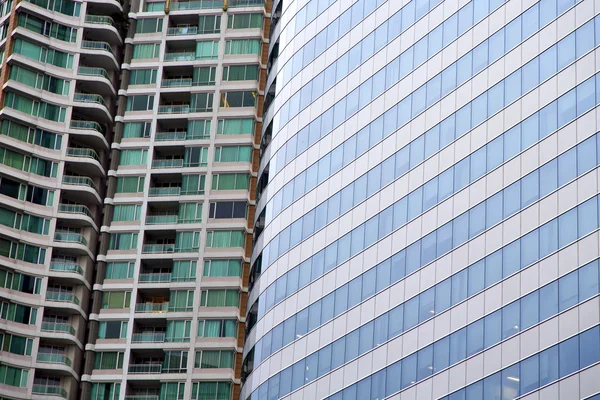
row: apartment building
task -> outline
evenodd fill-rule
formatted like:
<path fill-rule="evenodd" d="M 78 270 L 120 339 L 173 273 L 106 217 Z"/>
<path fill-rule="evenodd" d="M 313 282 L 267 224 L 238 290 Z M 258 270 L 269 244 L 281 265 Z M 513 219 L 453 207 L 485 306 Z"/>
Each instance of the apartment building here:
<path fill-rule="evenodd" d="M 259 0 L 124 1 L 12 0 L 1 2 L 0 35 L 1 73 L 0 152 L 0 397 L 10 399 L 233 399 L 239 396 L 249 267 L 254 211 L 269 31 L 270 2 Z"/>

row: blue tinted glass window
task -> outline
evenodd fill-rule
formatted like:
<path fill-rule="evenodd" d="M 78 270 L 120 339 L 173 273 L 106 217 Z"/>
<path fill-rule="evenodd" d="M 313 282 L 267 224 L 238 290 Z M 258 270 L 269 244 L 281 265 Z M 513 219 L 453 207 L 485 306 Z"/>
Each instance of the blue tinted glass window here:
<path fill-rule="evenodd" d="M 535 262 L 539 259 L 539 250 L 538 245 L 539 237 L 538 239 L 539 234 L 538 230 L 534 230 L 525 236 L 521 238 L 521 269 Z"/>
<path fill-rule="evenodd" d="M 401 364 L 403 364 L 399 361 L 387 367 L 385 372 L 386 374 L 386 386 L 385 395 L 388 396 L 397 392 L 401 390 L 401 383 L 400 379 L 401 375 Z"/>
<path fill-rule="evenodd" d="M 435 373 L 440 371 L 449 366 L 450 358 L 450 340 L 448 336 L 447 336 L 439 340 L 434 343 L 434 351 L 433 372 Z"/>
<path fill-rule="evenodd" d="M 484 343 L 484 347 L 487 348 L 497 343 L 501 340 L 502 322 L 502 314 L 501 310 L 499 310 L 485 317 L 484 322 L 485 330 Z"/>
<path fill-rule="evenodd" d="M 557 62 L 558 53 L 557 52 L 557 46 L 555 45 L 545 51 L 539 56 L 540 62 L 540 82 L 542 82 L 549 78 L 557 72 L 558 65 Z"/>
<path fill-rule="evenodd" d="M 521 87 L 522 84 L 521 79 L 522 74 L 520 69 L 508 76 L 505 80 L 505 105 L 511 104 L 514 101 L 521 96 L 522 92 Z"/>
<path fill-rule="evenodd" d="M 559 367 L 558 346 L 553 346 L 553 347 L 544 351 L 539 354 L 540 382 L 539 381 L 540 386 L 545 385 L 558 379 L 559 375 Z"/>
<path fill-rule="evenodd" d="M 598 214 L 597 199 L 598 198 L 594 197 L 581 204 L 578 207 L 578 232 L 579 238 L 595 230 L 598 226 Z"/>
<path fill-rule="evenodd" d="M 539 84 L 539 59 L 535 58 L 526 64 L 522 69 L 522 77 L 523 81 L 522 86 L 523 93 L 527 92 Z"/>
<path fill-rule="evenodd" d="M 560 70 L 568 65 L 575 60 L 575 53 L 576 47 L 575 38 L 575 34 L 571 32 L 571 34 L 561 40 L 558 44 L 558 70 Z"/>
<path fill-rule="evenodd" d="M 558 249 L 558 221 L 555 219 L 540 227 L 539 231 L 540 249 L 540 257 L 544 257 Z"/>
<path fill-rule="evenodd" d="M 402 388 L 406 387 L 410 385 L 416 381 L 417 363 L 417 353 L 407 357 L 402 360 L 401 383 Z"/>
<path fill-rule="evenodd" d="M 464 270 L 459 273 L 452 276 L 451 281 L 452 279 L 452 304 L 456 304 L 461 301 L 467 297 L 467 280 L 468 274 L 467 270 Z"/>
<path fill-rule="evenodd" d="M 502 308 L 502 339 L 505 339 L 519 332 L 520 320 L 520 303 L 516 301 Z"/>
<path fill-rule="evenodd" d="M 573 209 L 562 215 L 559 218 L 559 248 L 564 246 L 574 241 L 577 237 L 577 209 Z"/>
<path fill-rule="evenodd" d="M 389 311 L 389 329 L 388 338 L 392 338 L 394 337 L 403 331 L 403 306 L 399 306 Z"/>
<path fill-rule="evenodd" d="M 520 329 L 522 330 L 526 329 L 535 324 L 539 321 L 539 310 L 538 306 L 539 302 L 539 293 L 536 291 L 524 297 L 520 301 L 520 310 L 521 314 Z"/>
<path fill-rule="evenodd" d="M 506 277 L 519 270 L 520 268 L 520 241 L 516 241 L 506 246 L 502 249 L 503 253 L 503 277 Z"/>
<path fill-rule="evenodd" d="M 597 326 L 582 333 L 581 332 L 579 339 L 580 339 L 579 348 L 580 352 L 579 357 L 579 361 L 580 363 L 579 368 L 584 368 L 600 360 L 600 328 Z"/>
<path fill-rule="evenodd" d="M 580 302 L 593 296 L 599 293 L 599 284 L 598 267 L 598 263 L 599 262 L 595 261 L 583 267 L 579 271 L 579 300 Z"/>
<path fill-rule="evenodd" d="M 467 357 L 476 353 L 483 350 L 484 340 L 484 321 L 485 320 L 481 319 L 472 323 L 467 326 Z"/>
<path fill-rule="evenodd" d="M 521 395 L 537 389 L 539 386 L 539 357 L 537 354 L 533 356 L 526 359 L 521 362 L 521 372 L 520 377 L 521 391 Z"/>
<path fill-rule="evenodd" d="M 544 196 L 555 190 L 558 186 L 558 161 L 555 159 L 545 164 L 541 167 L 539 171 L 540 179 L 540 197 Z"/>
<path fill-rule="evenodd" d="M 579 369 L 579 341 L 577 336 L 564 341 L 559 344 L 559 375 L 561 378 Z"/>
<path fill-rule="evenodd" d="M 433 344 L 423 349 L 419 350 L 418 355 L 418 367 L 416 380 L 418 381 L 427 377 L 431 375 L 433 370 Z"/>
<path fill-rule="evenodd" d="M 502 392 L 502 377 L 501 373 L 496 373 L 496 374 L 489 376 L 483 380 L 483 396 L 476 398 L 483 399 L 491 399 L 500 398 L 498 394 Z M 469 394 L 469 390 L 467 388 L 467 394 Z M 481 392 L 478 389 L 477 392 Z M 474 399 L 476 397 L 470 397 Z"/>
<path fill-rule="evenodd" d="M 549 317 L 554 315 L 558 313 L 558 282 L 554 282 L 541 288 L 539 292 L 540 306 L 540 321 L 542 321 Z"/>

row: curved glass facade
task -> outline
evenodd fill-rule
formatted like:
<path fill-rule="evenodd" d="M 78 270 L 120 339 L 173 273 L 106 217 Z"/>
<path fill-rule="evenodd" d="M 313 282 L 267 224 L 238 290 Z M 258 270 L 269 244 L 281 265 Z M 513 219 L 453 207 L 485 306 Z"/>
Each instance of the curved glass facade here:
<path fill-rule="evenodd" d="M 588 377 L 600 372 L 599 202 L 600 125 L 597 108 L 600 103 L 600 8 L 591 1 L 561 0 L 383 1 L 282 0 L 273 4 L 261 146 L 242 373 L 241 399 L 381 399 L 385 398 L 508 399 L 535 393 L 540 398 L 590 398 L 600 392 L 600 385 Z"/>

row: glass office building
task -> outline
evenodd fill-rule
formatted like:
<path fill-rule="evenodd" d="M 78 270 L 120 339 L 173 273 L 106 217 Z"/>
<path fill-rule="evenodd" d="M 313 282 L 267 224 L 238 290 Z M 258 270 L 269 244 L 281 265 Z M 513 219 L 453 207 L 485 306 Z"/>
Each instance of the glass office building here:
<path fill-rule="evenodd" d="M 599 207 L 600 119 L 600 3 L 592 0 L 275 0 L 273 6 L 261 148 L 240 399 L 446 399 L 597 399 L 600 392 Z"/>

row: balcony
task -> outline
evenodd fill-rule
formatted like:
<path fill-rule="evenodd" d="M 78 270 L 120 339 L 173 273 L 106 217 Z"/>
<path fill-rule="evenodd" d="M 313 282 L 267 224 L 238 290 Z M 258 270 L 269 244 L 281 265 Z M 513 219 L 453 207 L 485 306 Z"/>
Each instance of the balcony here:
<path fill-rule="evenodd" d="M 38 395 L 59 396 L 65 398 L 69 397 L 66 390 L 59 386 L 47 385 L 37 385 L 33 384 L 32 393 Z"/>
<path fill-rule="evenodd" d="M 260 6 L 264 6 L 264 0 L 229 0 L 229 7 L 243 7 Z"/>
<path fill-rule="evenodd" d="M 133 333 L 132 338 L 132 343 L 165 343 L 166 334 L 163 332 L 149 332 L 147 333 Z"/>
<path fill-rule="evenodd" d="M 182 27 L 174 27 L 168 28 L 167 32 L 167 36 L 177 36 L 194 35 L 198 33 L 198 27 L 194 26 L 186 26 Z"/>
<path fill-rule="evenodd" d="M 66 153 L 67 156 L 74 157 L 87 158 L 95 160 L 99 162 L 100 158 L 98 154 L 95 150 L 87 148 L 72 148 L 68 147 Z"/>
<path fill-rule="evenodd" d="M 111 17 L 106 16 L 86 15 L 85 17 L 85 21 L 86 23 L 103 25 L 109 25 L 116 28 L 116 25 L 114 21 Z"/>
<path fill-rule="evenodd" d="M 194 52 L 170 52 L 164 54 L 164 60 L 165 62 L 186 61 L 192 61 L 196 59 L 196 53 Z"/>
<path fill-rule="evenodd" d="M 50 271 L 61 272 L 76 273 L 80 275 L 83 275 L 83 270 L 79 265 L 72 263 L 60 261 L 51 261 L 50 266 Z"/>
<path fill-rule="evenodd" d="M 72 304 L 78 305 L 80 304 L 80 300 L 72 293 L 63 292 L 47 291 L 46 294 L 46 300 L 50 301 L 63 302 L 74 303 Z"/>
<path fill-rule="evenodd" d="M 95 41 L 83 40 L 81 46 L 82 49 L 93 50 L 98 50 L 108 52 L 112 54 L 110 55 L 114 54 L 111 46 L 109 43 L 101 41 Z"/>
<path fill-rule="evenodd" d="M 190 112 L 190 108 L 189 104 L 185 104 L 181 105 L 159 105 L 158 110 L 158 114 L 187 114 Z"/>
<path fill-rule="evenodd" d="M 64 355 L 56 354 L 38 353 L 37 358 L 37 362 L 43 363 L 47 363 L 62 364 L 70 367 L 72 363 L 72 362 L 69 358 Z"/>
<path fill-rule="evenodd" d="M 93 130 L 103 134 L 103 131 L 101 127 L 98 123 L 94 121 L 90 121 L 72 120 L 70 123 L 70 128 L 74 129 L 85 130 Z"/>
<path fill-rule="evenodd" d="M 150 188 L 149 189 L 149 197 L 159 197 L 172 196 L 176 196 L 180 195 L 181 191 L 181 187 L 152 187 Z"/>
<path fill-rule="evenodd" d="M 182 159 L 156 159 L 152 161 L 152 168 L 154 169 L 175 168 L 182 168 L 184 165 L 184 160 Z"/>
<path fill-rule="evenodd" d="M 170 141 L 185 140 L 187 135 L 187 131 L 179 131 L 175 132 L 156 132 L 155 135 L 155 141 Z"/>
<path fill-rule="evenodd" d="M 93 215 L 92 213 L 87 206 L 82 205 L 70 204 L 59 204 L 58 207 L 58 212 L 62 213 L 73 214 L 78 214 L 85 215 L 88 217 L 93 219 Z"/>
<path fill-rule="evenodd" d="M 41 332 L 66 333 L 74 336 L 76 335 L 76 331 L 75 330 L 72 326 L 65 323 L 46 322 L 42 322 Z"/>
<path fill-rule="evenodd" d="M 55 232 L 54 241 L 58 242 L 69 243 L 74 243 L 81 244 L 87 246 L 88 243 L 86 238 L 82 235 L 78 233 L 66 232 Z"/>
<path fill-rule="evenodd" d="M 139 273 L 138 278 L 140 283 L 166 283 L 171 282 L 171 273 Z"/>
<path fill-rule="evenodd" d="M 136 304 L 135 309 L 135 313 L 165 313 L 169 310 L 169 305 L 168 301 L 163 303 L 142 303 Z"/>
<path fill-rule="evenodd" d="M 68 176 L 63 176 L 62 183 L 66 185 L 84 186 L 89 187 L 93 189 L 97 192 L 98 192 L 98 190 L 92 179 L 88 177 L 74 176 L 70 176 L 66 175 Z"/>
<path fill-rule="evenodd" d="M 160 374 L 162 370 L 162 364 L 130 364 L 128 370 L 129 374 Z"/>
<path fill-rule="evenodd" d="M 110 81 L 110 76 L 106 70 L 102 68 L 91 67 L 83 66 L 79 66 L 78 69 L 78 75 L 85 76 L 101 77 L 106 79 Z"/>
<path fill-rule="evenodd" d="M 174 253 L 175 251 L 175 245 L 174 243 L 172 244 L 147 244 L 143 245 L 142 249 L 142 253 L 145 254 L 167 254 Z"/>
<path fill-rule="evenodd" d="M 156 225 L 177 224 L 178 222 L 178 215 L 150 215 L 146 216 L 146 224 L 149 225 Z"/>
<path fill-rule="evenodd" d="M 223 0 L 190 0 L 186 1 L 175 1 L 170 3 L 170 10 L 174 11 L 179 10 L 209 9 L 215 9 L 223 7 Z"/>
<path fill-rule="evenodd" d="M 74 101 L 86 103 L 92 103 L 99 104 L 105 107 L 106 107 L 106 104 L 103 97 L 99 95 L 95 94 L 78 93 L 74 93 Z"/>
<path fill-rule="evenodd" d="M 190 87 L 192 86 L 192 78 L 174 78 L 170 79 L 163 79 L 161 82 L 161 87 L 166 88 Z"/>

